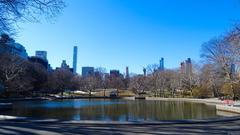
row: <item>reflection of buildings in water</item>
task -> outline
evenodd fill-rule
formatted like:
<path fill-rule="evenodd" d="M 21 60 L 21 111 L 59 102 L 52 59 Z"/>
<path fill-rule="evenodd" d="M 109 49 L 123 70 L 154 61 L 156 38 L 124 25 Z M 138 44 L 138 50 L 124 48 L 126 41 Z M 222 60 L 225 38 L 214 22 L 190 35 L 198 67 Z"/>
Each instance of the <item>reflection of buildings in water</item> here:
<path fill-rule="evenodd" d="M 40 118 L 54 118 L 66 120 L 93 120 L 116 121 L 146 121 L 169 120 L 194 119 L 204 119 L 220 117 L 216 115 L 216 110 L 214 106 L 210 106 L 203 104 L 184 102 L 162 101 L 144 101 L 112 100 L 82 100 L 78 101 L 70 100 L 65 100 L 52 107 L 53 101 L 49 101 L 43 104 L 39 103 L 34 103 L 34 107 L 30 107 L 29 104 L 17 104 L 13 109 L 12 115 L 30 116 Z"/>
<path fill-rule="evenodd" d="M 215 109 L 213 107 L 202 104 L 193 103 L 185 102 L 180 102 L 158 101 L 149 101 L 145 102 L 139 101 L 135 101 L 131 102 L 128 102 L 125 104 L 99 105 L 101 106 L 88 106 L 81 108 L 80 107 L 80 111 L 81 119 L 85 120 L 89 119 L 93 120 L 97 119 L 98 120 L 103 120 L 105 119 L 115 121 L 141 121 L 145 120 L 149 121 L 153 120 L 167 120 L 188 119 L 205 119 L 211 117 L 215 117 L 216 115 Z"/>

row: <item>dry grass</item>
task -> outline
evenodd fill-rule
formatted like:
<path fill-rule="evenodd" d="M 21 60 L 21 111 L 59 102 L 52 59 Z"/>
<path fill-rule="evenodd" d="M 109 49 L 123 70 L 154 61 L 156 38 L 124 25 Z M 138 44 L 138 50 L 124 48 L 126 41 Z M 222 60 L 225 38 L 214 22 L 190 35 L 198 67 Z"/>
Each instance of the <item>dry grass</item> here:
<path fill-rule="evenodd" d="M 121 97 L 128 97 L 135 96 L 135 95 L 132 91 L 128 90 L 118 90 L 118 95 Z M 104 90 L 97 90 L 97 94 L 96 92 L 95 96 L 104 96 Z M 107 89 L 106 91 L 105 89 L 105 96 L 110 96 L 110 93 L 115 90 L 110 89 Z"/>

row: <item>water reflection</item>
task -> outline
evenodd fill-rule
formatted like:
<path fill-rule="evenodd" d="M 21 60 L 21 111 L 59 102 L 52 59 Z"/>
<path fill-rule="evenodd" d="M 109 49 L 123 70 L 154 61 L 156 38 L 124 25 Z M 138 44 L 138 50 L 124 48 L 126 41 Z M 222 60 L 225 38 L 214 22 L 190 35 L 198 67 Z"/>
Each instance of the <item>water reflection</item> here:
<path fill-rule="evenodd" d="M 216 113 L 215 106 L 210 106 L 203 104 L 184 102 L 160 101 L 153 101 L 137 100 L 133 101 L 129 100 L 114 100 L 93 99 L 89 100 L 70 100 L 48 101 L 19 102 L 14 103 L 14 108 L 10 111 L 1 112 L 8 115 L 25 116 L 39 118 L 54 118 L 66 120 L 93 120 L 116 121 L 146 121 L 169 120 L 196 119 L 204 119 L 220 117 Z"/>

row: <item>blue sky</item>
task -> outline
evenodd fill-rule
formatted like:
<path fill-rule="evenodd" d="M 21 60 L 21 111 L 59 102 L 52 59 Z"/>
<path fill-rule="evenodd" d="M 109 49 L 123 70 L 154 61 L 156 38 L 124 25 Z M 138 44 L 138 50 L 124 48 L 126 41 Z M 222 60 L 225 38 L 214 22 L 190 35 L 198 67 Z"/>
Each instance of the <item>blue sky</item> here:
<path fill-rule="evenodd" d="M 67 5 L 62 14 L 52 21 L 43 21 L 40 23 L 29 23 L 19 24 L 21 29 L 16 38 L 17 41 L 25 46 L 29 55 L 34 55 L 35 50 L 44 50 L 48 51 L 48 57 L 49 61 L 53 67 L 60 66 L 62 60 L 66 59 L 68 64 L 72 66 L 73 46 L 77 45 L 79 49 L 78 52 L 78 72 L 81 73 L 81 67 L 85 66 L 104 67 L 108 69 L 120 69 L 121 72 L 124 72 L 126 66 L 129 66 L 131 72 L 138 73 L 142 73 L 142 68 L 150 64 L 158 63 L 161 57 L 165 57 L 165 66 L 168 68 L 175 68 L 179 66 L 179 63 L 189 57 L 196 61 L 200 61 L 200 51 L 202 43 L 231 29 L 234 24 L 240 20 L 240 1 L 236 0 L 66 0 Z"/>

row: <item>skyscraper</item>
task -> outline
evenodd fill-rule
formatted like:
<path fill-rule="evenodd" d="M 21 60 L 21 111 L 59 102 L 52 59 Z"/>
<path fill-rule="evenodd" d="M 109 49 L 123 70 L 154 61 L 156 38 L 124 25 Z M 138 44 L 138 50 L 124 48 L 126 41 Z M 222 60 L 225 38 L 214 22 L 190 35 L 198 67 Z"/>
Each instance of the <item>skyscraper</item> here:
<path fill-rule="evenodd" d="M 145 77 L 146 75 L 146 68 L 143 68 L 143 73 Z"/>
<path fill-rule="evenodd" d="M 62 60 L 61 67 L 61 68 L 65 69 L 69 68 L 69 67 L 66 62 L 66 60 Z"/>
<path fill-rule="evenodd" d="M 193 74 L 192 62 L 191 58 L 188 58 L 188 59 L 182 62 L 181 61 L 180 68 L 180 73 L 184 76 L 182 77 L 187 77 L 188 79 L 192 79 L 191 78 Z"/>
<path fill-rule="evenodd" d="M 73 55 L 73 72 L 76 73 L 77 71 L 77 59 L 78 47 L 76 46 L 74 46 Z"/>
<path fill-rule="evenodd" d="M 187 77 L 191 77 L 192 75 L 192 63 L 191 58 L 188 58 L 186 61 L 186 73 Z"/>
<path fill-rule="evenodd" d="M 47 61 L 47 51 L 36 51 L 35 54 L 35 56 L 44 60 Z"/>
<path fill-rule="evenodd" d="M 164 58 L 161 58 L 160 61 L 159 70 L 162 71 L 164 70 Z"/>
<path fill-rule="evenodd" d="M 124 78 L 128 79 L 129 77 L 129 67 L 126 67 L 126 77 Z"/>
<path fill-rule="evenodd" d="M 66 60 L 62 60 L 61 67 L 57 67 L 56 70 L 62 69 L 71 71 L 72 72 L 73 72 L 73 68 L 69 68 L 71 67 L 67 64 Z"/>
<path fill-rule="evenodd" d="M 24 46 L 16 42 L 15 41 L 15 40 L 11 38 L 7 35 L 6 34 L 2 34 L 0 37 L 0 53 L 10 53 L 10 54 L 19 56 L 25 59 L 29 58 L 28 57 L 28 55 Z"/>
<path fill-rule="evenodd" d="M 119 70 L 110 70 L 110 77 L 120 77 L 121 75 Z"/>
<path fill-rule="evenodd" d="M 181 74 L 185 74 L 185 62 L 181 62 L 180 67 L 180 72 Z"/>
<path fill-rule="evenodd" d="M 52 71 L 52 67 L 51 66 L 48 62 L 47 55 L 47 51 L 46 51 L 39 50 L 35 52 L 35 56 L 29 57 L 29 60 L 32 62 L 38 63 L 44 66 L 48 71 Z"/>
<path fill-rule="evenodd" d="M 85 77 L 91 76 L 94 75 L 94 67 L 82 67 L 82 76 Z"/>

